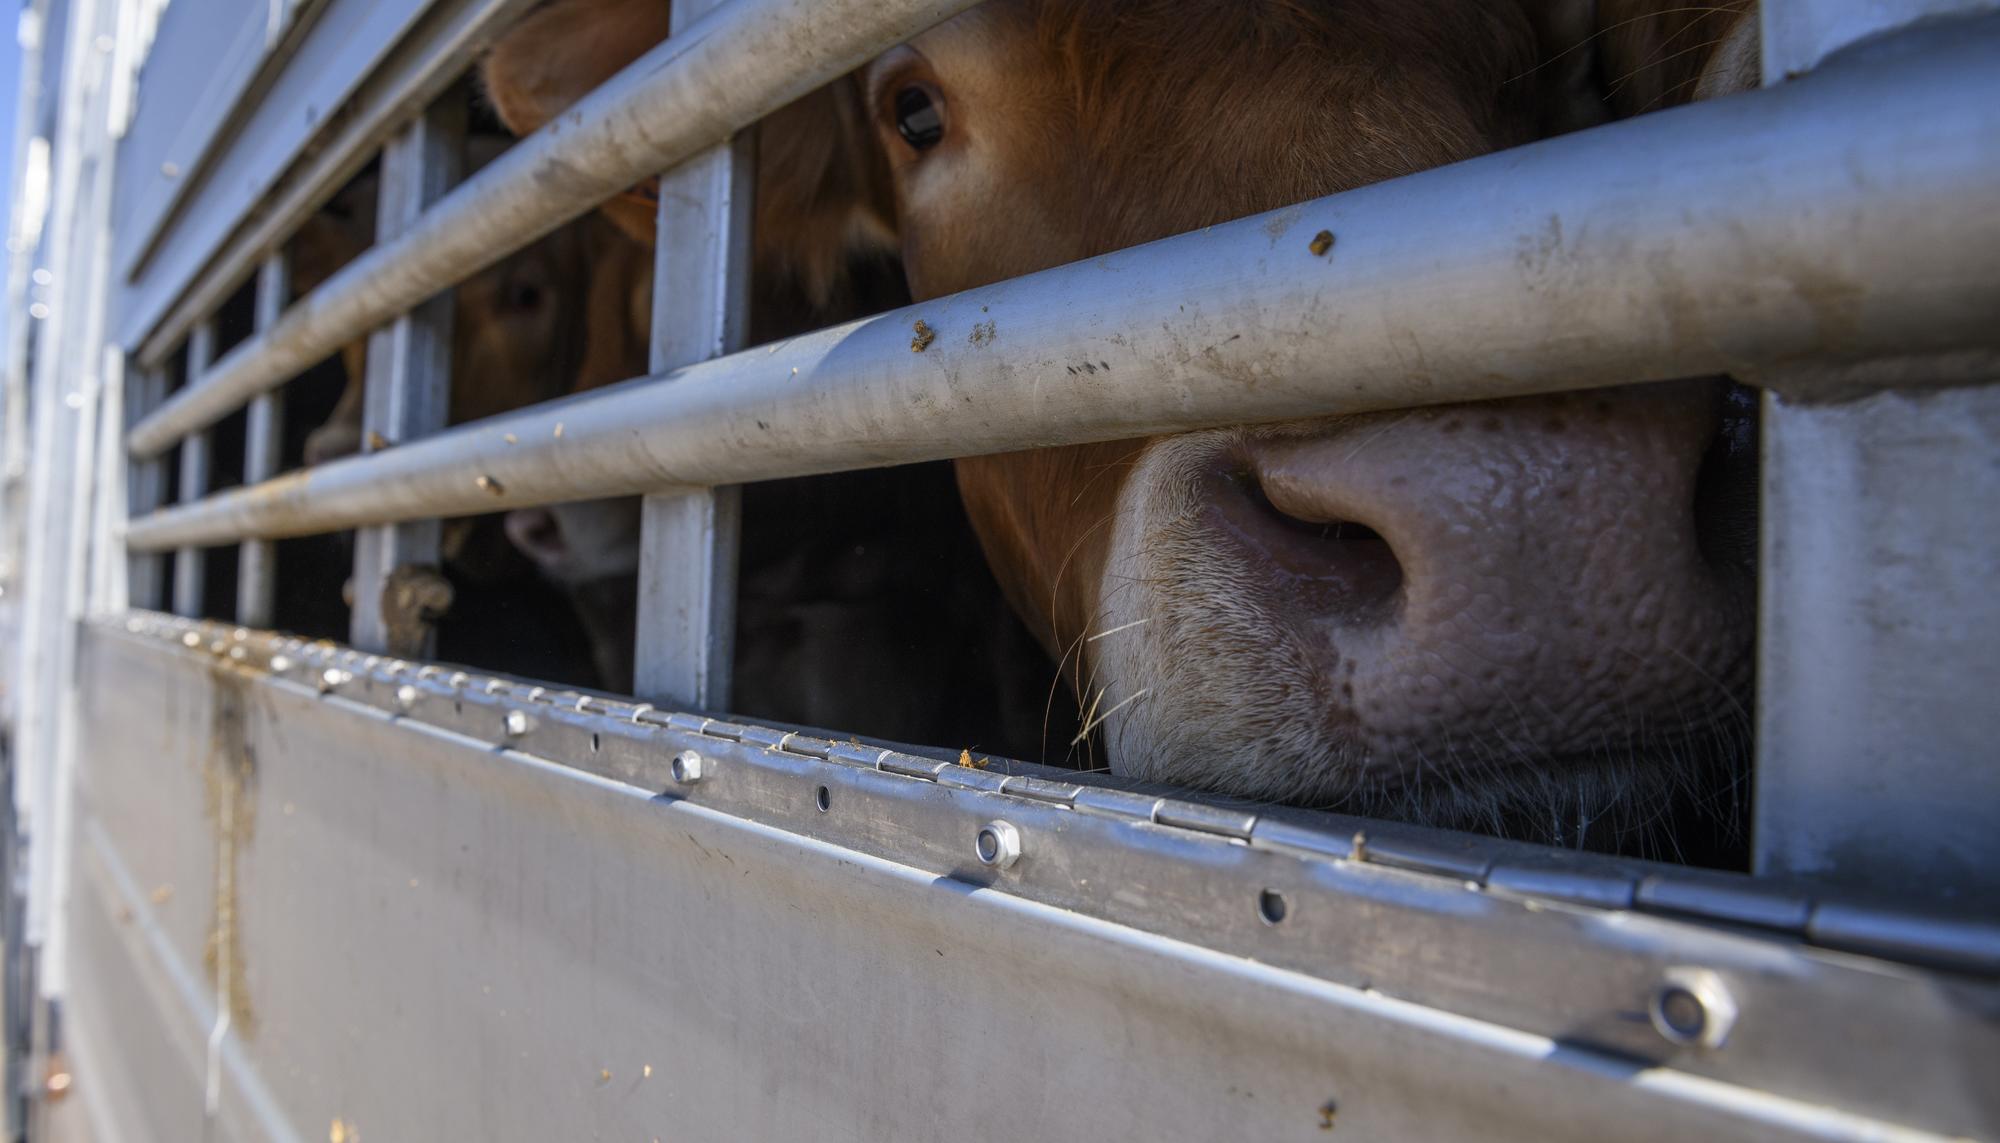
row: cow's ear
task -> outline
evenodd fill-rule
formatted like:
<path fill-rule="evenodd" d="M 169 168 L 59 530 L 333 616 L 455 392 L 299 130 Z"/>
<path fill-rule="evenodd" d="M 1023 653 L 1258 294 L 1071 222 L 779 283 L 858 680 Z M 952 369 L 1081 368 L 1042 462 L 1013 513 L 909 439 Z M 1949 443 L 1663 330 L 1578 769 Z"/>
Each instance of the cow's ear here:
<path fill-rule="evenodd" d="M 482 84 L 499 118 L 517 137 L 533 132 L 666 38 L 669 31 L 669 0 L 555 0 L 529 14 L 492 48 L 481 67 Z"/>
<path fill-rule="evenodd" d="M 776 276 L 798 287 L 814 308 L 825 310 L 841 293 L 850 261 L 859 257 L 878 257 L 898 253 L 890 173 L 865 113 L 859 80 L 850 74 L 774 112 L 759 124 L 754 238 L 758 273 Z"/>

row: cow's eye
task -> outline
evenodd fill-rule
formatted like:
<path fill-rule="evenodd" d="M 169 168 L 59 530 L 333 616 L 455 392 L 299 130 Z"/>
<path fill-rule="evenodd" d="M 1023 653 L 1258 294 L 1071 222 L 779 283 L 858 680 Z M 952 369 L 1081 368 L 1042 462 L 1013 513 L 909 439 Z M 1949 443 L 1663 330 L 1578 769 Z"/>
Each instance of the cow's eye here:
<path fill-rule="evenodd" d="M 933 92 L 924 86 L 910 84 L 897 91 L 894 100 L 896 126 L 903 139 L 915 150 L 924 151 L 936 146 L 943 138 L 944 124 L 939 101 Z"/>
<path fill-rule="evenodd" d="M 522 311 L 534 309 L 540 306 L 543 295 L 539 286 L 528 282 L 510 283 L 505 292 L 504 305 L 511 310 Z"/>

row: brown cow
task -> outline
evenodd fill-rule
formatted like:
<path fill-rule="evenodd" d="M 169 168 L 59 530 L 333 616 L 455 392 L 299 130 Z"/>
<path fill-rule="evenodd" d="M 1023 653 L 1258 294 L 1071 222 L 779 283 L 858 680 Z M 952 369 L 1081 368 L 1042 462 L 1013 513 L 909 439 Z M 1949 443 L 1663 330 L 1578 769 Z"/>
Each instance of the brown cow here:
<path fill-rule="evenodd" d="M 1736 756 L 1744 728 L 1737 696 L 1749 679 L 1753 580 L 1712 461 L 1731 455 L 1719 382 L 1688 383 L 1214 431 L 963 460 L 957 467 L 965 505 L 1011 601 L 1070 673 L 1114 771 L 1263 798 L 1340 807 L 1578 844 L 1619 844 L 1623 829 L 1662 817 L 1670 794 L 1710 779 L 1709 764 Z M 859 77 L 880 163 L 841 160 L 849 171 L 887 171 L 898 248 L 915 297 L 934 297 L 1525 142 L 1554 120 L 1534 81 L 1541 52 L 1526 5 L 1447 0 L 992 0 L 878 58 Z M 542 10 L 546 37 L 563 37 L 558 17 L 591 9 L 602 22 L 664 5 L 591 0 Z M 802 187 L 834 182 L 805 163 L 783 173 Z M 855 184 L 851 211 L 866 215 L 880 193 Z M 1682 94 L 1672 80 L 1654 102 Z"/>
<path fill-rule="evenodd" d="M 483 418 L 560 395 L 577 368 L 584 342 L 585 302 L 590 269 L 600 254 L 624 244 L 599 221 L 589 220 L 556 231 L 466 280 L 454 290 L 450 422 L 459 423 Z M 372 173 L 356 179 L 302 228 L 293 250 L 295 289 L 303 294 L 373 243 L 378 182 Z M 333 411 L 306 439 L 305 462 L 316 465 L 362 450 L 365 343 L 356 342 L 340 352 L 348 380 Z M 475 170 L 497 155 L 504 142 L 489 136 L 474 136 L 466 148 Z"/>

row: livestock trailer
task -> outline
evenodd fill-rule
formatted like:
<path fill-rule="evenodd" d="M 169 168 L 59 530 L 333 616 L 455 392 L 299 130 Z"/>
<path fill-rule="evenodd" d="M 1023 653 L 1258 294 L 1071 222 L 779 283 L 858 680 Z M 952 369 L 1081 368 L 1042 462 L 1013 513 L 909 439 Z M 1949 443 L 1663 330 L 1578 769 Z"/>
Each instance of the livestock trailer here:
<path fill-rule="evenodd" d="M 1760 89 L 1630 119 L 745 349 L 750 143 L 759 119 L 966 7 L 966 0 L 674 0 L 675 33 L 548 125 L 467 174 L 465 77 L 529 0 L 30 1 L 21 11 L 22 74 L 9 237 L 0 613 L 6 623 L 6 1128 L 32 1139 L 1395 1138 L 1935 1138 L 2000 1137 L 2000 388 L 2000 12 L 1987 0 L 1764 0 Z M 966 741 L 906 745 L 735 710 L 727 692 L 741 484 L 1288 418 L 1567 391 L 1720 373 L 1759 391 L 1762 443 L 1750 870 L 1608 856 L 1139 784 L 1100 772 L 976 757 Z M 644 496 L 632 695 L 431 660 L 393 604 L 401 570 L 438 563 L 442 518 L 629 494 Z M 446 428 L 451 313 L 433 298 L 652 177 L 661 180 L 650 378 Z M 394 446 L 282 473 L 288 386 L 320 361 L 367 341 L 365 431 Z M 346 638 L 284 633 L 284 538 L 355 531 Z M 373 245 L 306 289 L 287 284 L 294 236 L 364 169 L 379 181 Z"/>

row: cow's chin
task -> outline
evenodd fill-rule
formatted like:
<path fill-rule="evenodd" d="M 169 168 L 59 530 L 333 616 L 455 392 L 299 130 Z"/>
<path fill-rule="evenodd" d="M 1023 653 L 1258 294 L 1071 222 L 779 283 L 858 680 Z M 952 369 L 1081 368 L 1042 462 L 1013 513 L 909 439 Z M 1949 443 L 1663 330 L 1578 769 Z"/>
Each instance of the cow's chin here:
<path fill-rule="evenodd" d="M 1696 818 L 1718 838 L 1736 834 L 1748 728 L 1729 690 L 1747 682 L 1747 657 L 1738 652 L 1709 671 L 1696 663 L 1694 687 L 1669 705 L 1670 715 L 1640 710 L 1629 723 L 1590 717 L 1582 726 L 1533 714 L 1563 700 L 1551 695 L 1516 693 L 1520 716 L 1454 726 L 1449 699 L 1394 692 L 1354 667 L 1382 617 L 1409 605 L 1397 561 L 1383 536 L 1359 524 L 1334 525 L 1346 534 L 1307 534 L 1295 549 L 1242 516 L 1243 498 L 1261 501 L 1257 488 L 1241 486 L 1242 457 L 1261 442 L 1340 437 L 1349 425 L 1202 432 L 1153 441 L 1121 494 L 1089 649 L 1091 691 L 1081 701 L 1099 720 L 1101 743 L 1112 772 L 1244 797 L 1584 848 L 1672 858 Z M 1314 568 L 1308 555 L 1314 543 L 1340 546 L 1337 568 Z"/>

